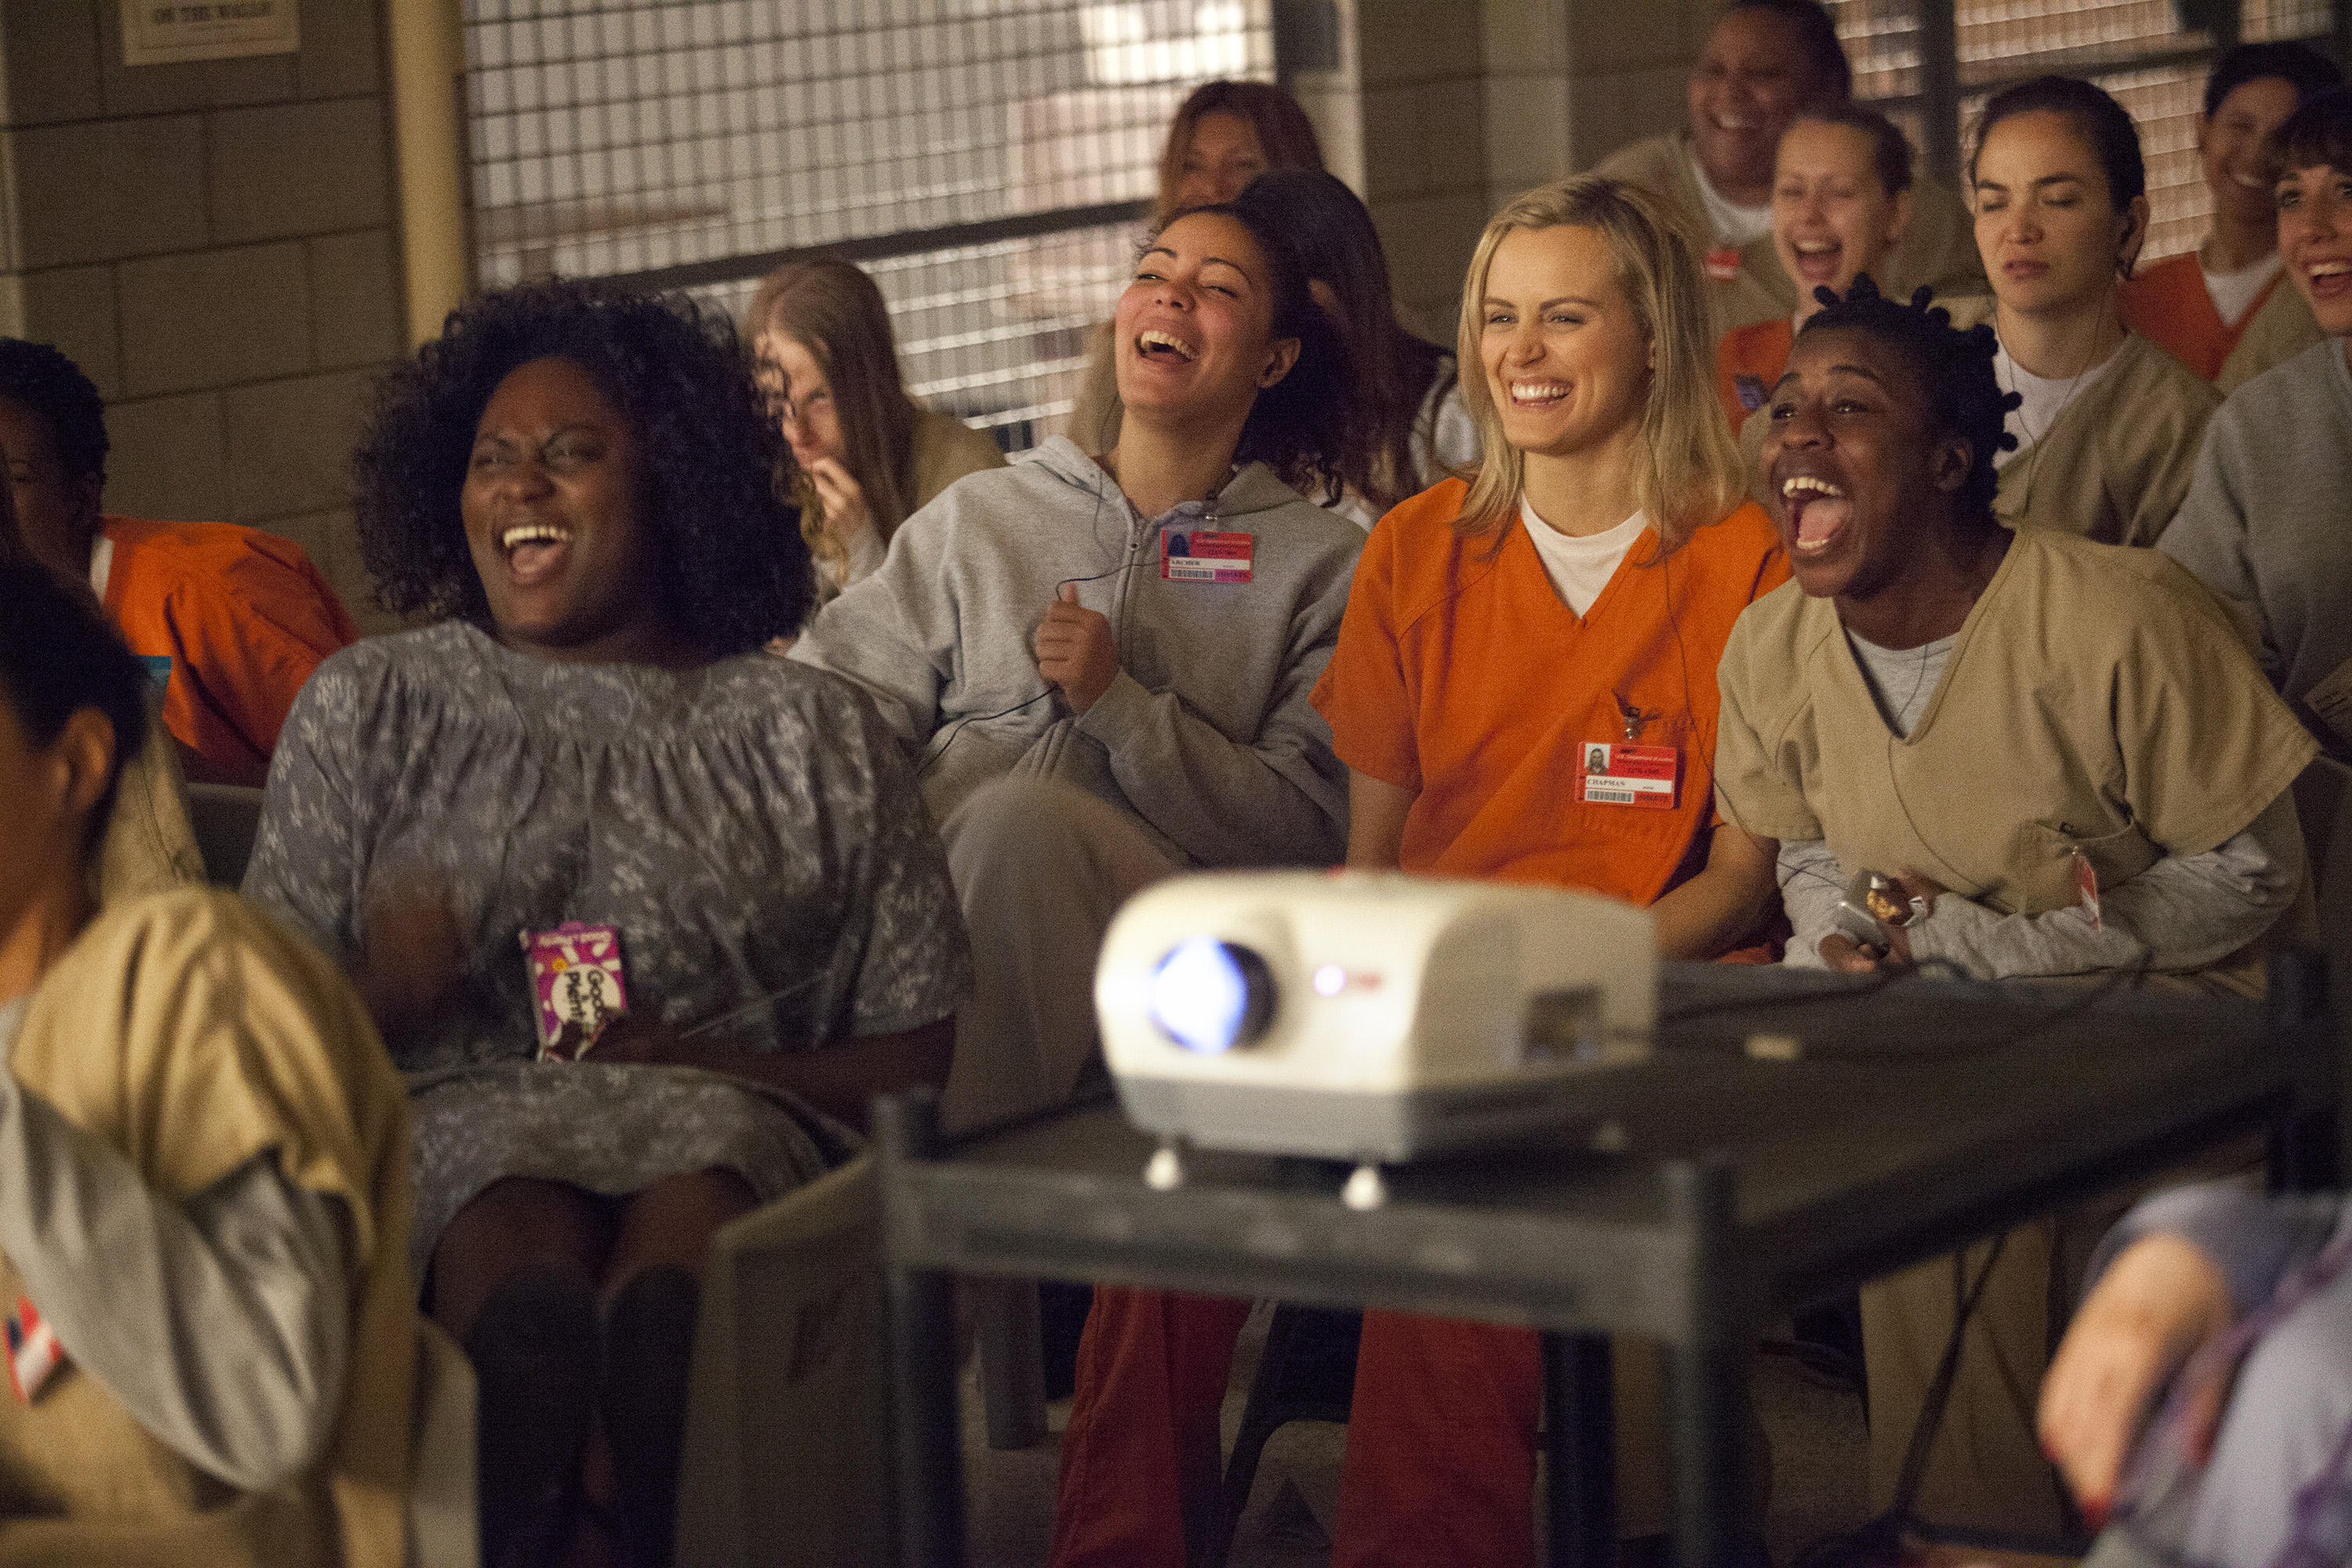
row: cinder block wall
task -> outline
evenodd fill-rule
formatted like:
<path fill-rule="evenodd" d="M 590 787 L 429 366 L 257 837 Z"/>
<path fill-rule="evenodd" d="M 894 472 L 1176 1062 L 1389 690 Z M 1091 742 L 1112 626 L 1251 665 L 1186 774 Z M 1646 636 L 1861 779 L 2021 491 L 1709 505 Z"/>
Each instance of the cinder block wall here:
<path fill-rule="evenodd" d="M 301 542 L 367 627 L 388 624 L 369 602 L 352 531 L 345 473 L 352 441 L 376 374 L 400 353 L 401 304 L 381 26 L 376 0 L 311 0 L 301 8 L 299 53 L 164 66 L 123 66 L 118 0 L 0 0 L 0 331 L 55 344 L 79 363 L 109 401 L 108 510 L 158 518 L 222 520 L 257 525 Z"/>
<path fill-rule="evenodd" d="M 1720 6 L 1715 0 L 1338 0 L 1341 55 L 1337 69 L 1298 74 L 1290 86 L 1318 127 L 1329 165 L 1363 195 L 1381 233 L 1400 301 L 1415 326 L 1435 342 L 1453 342 L 1462 277 L 1487 216 L 1517 191 L 1591 166 L 1621 146 L 1683 124 L 1685 79 Z"/>

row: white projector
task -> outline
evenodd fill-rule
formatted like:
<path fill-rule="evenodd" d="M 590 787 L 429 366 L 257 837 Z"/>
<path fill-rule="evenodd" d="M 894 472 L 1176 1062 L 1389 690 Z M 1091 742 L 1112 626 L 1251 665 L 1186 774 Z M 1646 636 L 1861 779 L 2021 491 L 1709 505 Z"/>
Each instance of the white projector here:
<path fill-rule="evenodd" d="M 1370 873 L 1253 872 L 1188 874 L 1154 886 L 1128 901 L 1109 928 L 1098 964 L 1094 994 L 1106 1056 L 1129 1118 L 1164 1142 L 1155 1184 L 1181 1181 L 1174 1144 L 1361 1162 L 1369 1166 L 1581 1120 L 1579 1089 L 1595 1071 L 1646 1057 L 1655 1014 L 1657 960 L 1649 913 L 1603 898 L 1551 888 Z"/>

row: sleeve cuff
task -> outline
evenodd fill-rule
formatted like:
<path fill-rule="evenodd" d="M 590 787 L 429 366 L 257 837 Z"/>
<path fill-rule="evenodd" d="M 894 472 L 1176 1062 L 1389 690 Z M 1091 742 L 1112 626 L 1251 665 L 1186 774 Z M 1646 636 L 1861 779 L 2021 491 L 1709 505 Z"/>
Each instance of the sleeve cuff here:
<path fill-rule="evenodd" d="M 1076 721 L 1076 727 L 1116 752 L 1134 733 L 1146 720 L 1152 694 L 1122 668 L 1100 698 Z"/>

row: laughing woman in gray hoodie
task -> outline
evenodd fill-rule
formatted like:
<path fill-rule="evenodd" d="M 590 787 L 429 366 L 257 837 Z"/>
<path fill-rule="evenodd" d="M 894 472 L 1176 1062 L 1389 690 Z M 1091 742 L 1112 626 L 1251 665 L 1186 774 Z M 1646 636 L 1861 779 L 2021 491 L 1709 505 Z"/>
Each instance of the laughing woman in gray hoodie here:
<path fill-rule="evenodd" d="M 1362 533 L 1298 493 L 1328 489 L 1339 458 L 1347 398 L 1346 360 L 1285 237 L 1230 205 L 1179 213 L 1147 242 L 1115 312 L 1116 374 L 1124 412 L 1117 443 L 1097 460 L 1057 437 L 1010 468 L 969 475 L 901 525 L 882 567 L 824 607 L 792 652 L 862 685 L 917 757 L 923 795 L 941 831 L 973 942 L 978 984 L 961 1014 L 944 1112 L 950 1128 L 971 1127 L 1057 1102 L 1069 1095 L 1097 1048 L 1090 998 L 1093 960 L 1110 916 L 1129 893 L 1180 868 L 1339 863 L 1345 850 L 1346 773 L 1307 696 L 1331 654 Z"/>

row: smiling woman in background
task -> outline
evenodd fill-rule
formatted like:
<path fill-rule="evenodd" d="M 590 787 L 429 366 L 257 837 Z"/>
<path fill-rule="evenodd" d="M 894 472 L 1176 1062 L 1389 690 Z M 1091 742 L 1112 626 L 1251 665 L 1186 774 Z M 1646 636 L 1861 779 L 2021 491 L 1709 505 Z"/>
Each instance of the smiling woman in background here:
<path fill-rule="evenodd" d="M 2275 197 L 2267 163 L 2267 141 L 2307 98 L 2344 80 L 2336 65 L 2300 42 L 2268 42 L 2238 46 L 2222 56 L 2209 79 L 2197 125 L 2197 148 L 2214 208 L 2213 229 L 2197 250 L 2165 259 L 2135 274 L 2121 290 L 2124 317 L 2134 331 L 2147 334 L 2225 395 L 2254 376 L 2309 348 L 2323 336 L 2299 289 L 2282 286 Z"/>
<path fill-rule="evenodd" d="M 898 526 L 958 479 L 1005 461 L 992 439 L 949 415 L 928 410 L 904 390 L 887 307 L 871 277 L 847 260 L 822 256 L 789 263 L 764 278 L 746 314 L 750 335 L 800 473 L 801 530 L 817 561 L 820 598 L 828 598 L 878 565 Z"/>
<path fill-rule="evenodd" d="M 1778 263 L 1771 240 L 1775 155 L 1784 131 L 1803 110 L 1841 106 L 1852 99 L 1853 74 L 1831 16 L 1817 0 L 1732 0 L 1708 36 L 1688 84 L 1688 130 L 1636 142 L 1604 160 L 1594 172 L 1640 186 L 1660 198 L 1704 247 L 1716 335 L 1752 322 L 1786 317 L 1800 305 L 1801 294 Z M 1983 276 L 1969 237 L 1966 206 L 1948 186 L 1916 180 L 1913 221 L 1885 265 L 1885 275 L 1908 286 L 1926 284 L 1941 293 L 1980 292 Z"/>
<path fill-rule="evenodd" d="M 1173 118 L 1160 156 L 1152 220 L 1155 231 L 1184 209 L 1232 202 L 1262 172 L 1296 169 L 1322 170 L 1324 162 L 1313 126 L 1297 102 L 1278 86 L 1262 82 L 1218 80 L 1202 84 L 1187 96 Z M 1118 439 L 1118 397 L 1112 322 L 1096 327 L 1088 342 L 1088 365 L 1064 432 L 1087 454 L 1098 454 Z"/>
<path fill-rule="evenodd" d="M 1912 151 L 1902 132 L 1875 110 L 1850 105 L 1802 114 L 1781 136 L 1773 186 L 1773 245 L 1782 270 L 1799 290 L 1800 301 L 1792 316 L 1757 322 L 1725 332 L 1717 352 L 1717 391 L 1735 430 L 1762 405 L 1785 364 L 1795 331 L 1822 306 L 1815 291 L 1824 287 L 1842 296 L 1862 272 L 1878 277 L 1888 250 L 1901 239 L 1911 216 Z"/>

